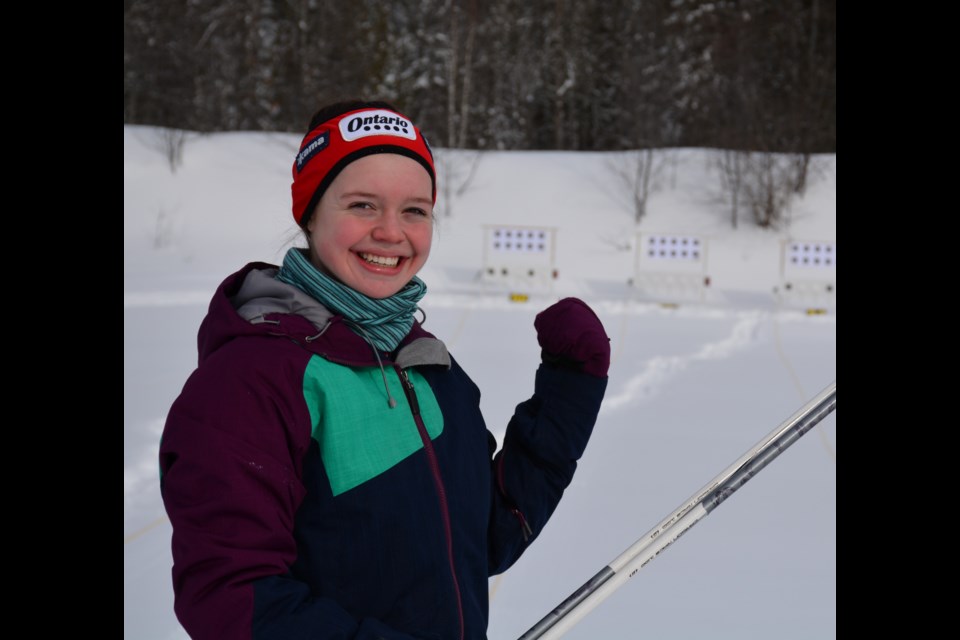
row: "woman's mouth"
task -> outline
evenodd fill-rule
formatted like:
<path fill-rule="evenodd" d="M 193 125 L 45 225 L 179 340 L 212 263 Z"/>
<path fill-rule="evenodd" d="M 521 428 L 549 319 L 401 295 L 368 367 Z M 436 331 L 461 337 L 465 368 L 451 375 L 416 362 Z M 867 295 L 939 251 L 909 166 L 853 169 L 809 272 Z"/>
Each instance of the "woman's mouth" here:
<path fill-rule="evenodd" d="M 397 256 L 384 256 L 362 252 L 357 254 L 366 262 L 376 266 L 392 268 L 397 266 L 401 258 Z"/>

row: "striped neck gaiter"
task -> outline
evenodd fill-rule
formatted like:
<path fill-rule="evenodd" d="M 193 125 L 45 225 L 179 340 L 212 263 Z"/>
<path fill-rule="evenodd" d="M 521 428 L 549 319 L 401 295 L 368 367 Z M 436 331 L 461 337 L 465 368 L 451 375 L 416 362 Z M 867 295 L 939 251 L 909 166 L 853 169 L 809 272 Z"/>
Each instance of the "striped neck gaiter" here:
<path fill-rule="evenodd" d="M 286 254 L 276 278 L 303 291 L 324 305 L 331 311 L 344 317 L 347 323 L 355 332 L 381 351 L 392 352 L 413 326 L 417 304 L 426 294 L 426 284 L 416 276 L 397 293 L 387 298 L 379 299 L 369 297 L 345 285 L 322 273 L 311 263 L 306 254 L 306 250 L 291 248 Z"/>

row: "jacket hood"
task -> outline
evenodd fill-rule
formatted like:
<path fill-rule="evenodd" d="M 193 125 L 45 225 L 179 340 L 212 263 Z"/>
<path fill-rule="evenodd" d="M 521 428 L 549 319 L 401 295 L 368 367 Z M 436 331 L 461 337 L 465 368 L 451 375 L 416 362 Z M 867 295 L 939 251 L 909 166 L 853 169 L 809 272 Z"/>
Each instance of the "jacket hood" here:
<path fill-rule="evenodd" d="M 298 288 L 275 279 L 279 266 L 253 261 L 225 279 L 214 294 L 198 334 L 198 357 L 200 363 L 231 340 L 246 336 L 276 336 L 290 339 L 308 351 L 332 361 L 353 366 L 376 366 L 380 364 L 372 346 L 350 328 L 341 316 L 334 314 L 316 300 Z M 428 364 L 450 367 L 450 358 L 444 344 L 416 322 L 394 354 L 380 354 L 381 363 L 393 363 L 404 367 Z"/>

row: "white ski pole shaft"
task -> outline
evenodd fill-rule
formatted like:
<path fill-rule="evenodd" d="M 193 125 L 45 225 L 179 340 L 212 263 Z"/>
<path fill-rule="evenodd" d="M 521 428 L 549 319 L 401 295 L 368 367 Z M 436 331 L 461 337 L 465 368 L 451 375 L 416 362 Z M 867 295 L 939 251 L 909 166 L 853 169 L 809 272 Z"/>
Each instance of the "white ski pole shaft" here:
<path fill-rule="evenodd" d="M 614 560 L 595 575 L 523 635 L 519 640 L 549 640 L 558 638 L 668 546 L 721 503 L 836 408 L 836 382 L 834 381 L 799 410 L 722 472 Z"/>

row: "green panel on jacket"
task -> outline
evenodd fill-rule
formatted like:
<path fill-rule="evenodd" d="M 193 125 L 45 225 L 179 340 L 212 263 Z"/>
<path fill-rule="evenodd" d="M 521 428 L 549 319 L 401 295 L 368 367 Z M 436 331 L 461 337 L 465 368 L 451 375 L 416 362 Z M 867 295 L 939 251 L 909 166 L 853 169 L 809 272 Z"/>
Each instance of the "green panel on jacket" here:
<path fill-rule="evenodd" d="M 304 378 L 304 394 L 313 424 L 312 437 L 317 441 L 333 494 L 339 495 L 382 473 L 423 447 L 422 441 L 397 372 L 392 367 L 385 370 L 391 396 L 398 402 L 394 409 L 388 407 L 381 370 L 377 367 L 353 368 L 328 361 L 315 355 L 308 364 Z M 443 431 L 443 416 L 431 389 L 425 379 L 412 368 L 406 371 L 415 389 L 421 415 L 432 440 Z"/>

